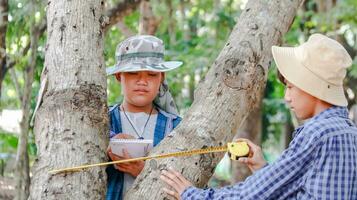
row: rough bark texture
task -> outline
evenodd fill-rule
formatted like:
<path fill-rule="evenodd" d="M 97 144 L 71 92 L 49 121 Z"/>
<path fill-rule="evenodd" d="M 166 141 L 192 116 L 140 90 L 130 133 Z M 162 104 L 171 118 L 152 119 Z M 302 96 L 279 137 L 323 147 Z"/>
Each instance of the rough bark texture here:
<path fill-rule="evenodd" d="M 142 0 L 140 6 L 140 15 L 139 30 L 139 34 L 142 35 L 154 35 L 157 29 L 160 22 L 154 15 L 150 4 L 150 0 Z"/>
<path fill-rule="evenodd" d="M 48 170 L 85 164 L 102 162 L 107 160 L 105 150 L 108 144 L 107 126 L 108 122 L 106 100 L 106 79 L 103 52 L 103 0 L 83 0 L 77 1 L 57 0 L 48 2 L 47 11 L 47 28 L 48 33 L 45 57 L 45 72 L 48 77 L 48 85 L 43 97 L 43 101 L 37 112 L 34 129 L 38 153 L 38 157 L 35 162 L 31 187 L 30 199 L 36 200 L 43 199 L 104 199 L 106 188 L 106 177 L 104 168 L 93 168 L 77 173 L 48 174 Z"/>
<path fill-rule="evenodd" d="M 0 0 L 0 68 L 0 98 L 1 96 L 2 83 L 5 76 L 6 70 L 6 45 L 5 41 L 7 29 L 8 17 L 8 0 Z"/>
<path fill-rule="evenodd" d="M 29 167 L 29 157 L 27 149 L 29 129 L 30 107 L 31 103 L 32 85 L 34 78 L 34 71 L 36 64 L 37 51 L 39 36 L 40 34 L 38 26 L 33 25 L 30 30 L 31 40 L 30 45 L 31 53 L 29 59 L 28 67 L 26 68 L 25 79 L 25 83 L 24 88 L 23 95 L 19 96 L 21 99 L 21 103 L 22 111 L 23 115 L 20 124 L 21 131 L 20 133 L 18 146 L 17 151 L 16 162 L 15 179 L 16 183 L 15 200 L 24 200 L 28 199 L 29 193 L 30 182 Z M 33 0 L 31 8 L 33 9 L 31 13 L 36 14 L 34 9 L 36 4 Z"/>
<path fill-rule="evenodd" d="M 296 12 L 302 0 L 291 1 L 269 0 L 254 0 L 248 2 L 247 6 L 242 13 L 225 46 L 207 74 L 195 92 L 195 100 L 181 123 L 173 132 L 173 137 L 166 137 L 150 154 L 155 154 L 179 151 L 190 149 L 204 148 L 208 146 L 220 146 L 232 140 L 238 128 L 252 109 L 261 100 L 257 97 L 265 87 L 268 67 L 272 58 L 271 53 L 271 46 L 278 44 L 284 34 L 289 28 L 294 18 Z M 132 188 L 125 198 L 130 200 L 143 199 L 162 199 L 167 198 L 161 189 L 163 185 L 159 178 L 160 170 L 172 167 L 180 172 L 197 186 L 202 188 L 212 174 L 214 167 L 224 154 L 204 154 L 182 158 L 175 157 L 159 160 L 147 161 L 144 170 L 137 178 Z"/>

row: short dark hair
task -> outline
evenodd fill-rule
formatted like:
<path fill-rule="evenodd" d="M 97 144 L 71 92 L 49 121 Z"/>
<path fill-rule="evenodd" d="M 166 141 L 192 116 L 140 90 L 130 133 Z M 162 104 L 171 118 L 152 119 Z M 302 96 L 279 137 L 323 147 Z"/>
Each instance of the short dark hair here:
<path fill-rule="evenodd" d="M 282 84 L 283 83 L 285 85 L 286 85 L 286 81 L 285 77 L 281 74 L 279 70 L 277 68 L 277 74 L 278 78 Z"/>

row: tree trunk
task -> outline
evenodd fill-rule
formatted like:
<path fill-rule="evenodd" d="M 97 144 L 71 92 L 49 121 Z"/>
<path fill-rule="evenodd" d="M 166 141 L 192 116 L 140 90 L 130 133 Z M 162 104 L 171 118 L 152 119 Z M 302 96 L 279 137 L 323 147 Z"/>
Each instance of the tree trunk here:
<path fill-rule="evenodd" d="M 0 97 L 1 99 L 2 83 L 5 76 L 6 70 L 6 37 L 8 18 L 8 0 L 0 0 L 0 67 L 1 65 L 0 74 Z"/>
<path fill-rule="evenodd" d="M 261 143 L 261 137 L 262 121 L 261 102 L 257 108 L 256 108 L 249 114 L 242 127 L 239 128 L 238 133 L 235 138 L 246 138 L 250 140 L 254 143 L 258 145 L 262 144 Z M 232 174 L 231 183 L 233 184 L 242 181 L 244 181 L 251 173 L 248 167 L 244 164 L 242 164 L 237 161 L 232 161 Z"/>
<path fill-rule="evenodd" d="M 195 91 L 195 100 L 179 126 L 173 131 L 172 135 L 165 138 L 151 153 L 151 155 L 190 149 L 204 148 L 208 146 L 221 146 L 232 140 L 238 128 L 253 108 L 260 102 L 259 95 L 264 89 L 271 58 L 271 46 L 278 44 L 291 25 L 297 10 L 302 1 L 255 0 L 248 2 L 247 6 L 242 13 L 225 46 L 204 79 Z M 214 168 L 223 155 L 224 154 L 205 154 L 182 158 L 176 157 L 158 160 L 147 161 L 144 170 L 136 179 L 135 183 L 125 198 L 130 200 L 143 199 L 163 199 L 167 196 L 161 190 L 163 185 L 159 178 L 161 170 L 171 167 L 180 172 L 198 187 L 204 186 L 212 174 Z"/>
<path fill-rule="evenodd" d="M 32 25 L 30 32 L 31 42 L 30 46 L 31 52 L 29 59 L 28 67 L 26 68 L 25 79 L 24 91 L 22 96 L 20 96 L 22 104 L 22 113 L 23 113 L 20 125 L 21 130 L 18 142 L 16 161 L 15 179 L 16 183 L 15 198 L 17 200 L 27 200 L 29 195 L 30 180 L 29 171 L 29 157 L 27 149 L 29 129 L 30 107 L 31 103 L 32 85 L 34 78 L 34 70 L 36 65 L 37 51 L 39 36 L 40 34 L 38 26 Z M 35 11 L 34 9 L 36 5 L 34 1 L 32 1 L 31 9 L 33 9 L 31 13 L 34 17 Z M 34 22 L 34 20 L 31 21 Z"/>
<path fill-rule="evenodd" d="M 172 4 L 172 0 L 166 0 L 166 4 L 168 9 L 168 32 L 170 39 L 170 44 L 171 46 L 175 44 L 176 42 L 176 38 L 175 25 L 174 10 Z"/>
<path fill-rule="evenodd" d="M 63 0 L 48 1 L 47 12 L 47 28 L 48 34 L 46 47 L 45 62 L 48 84 L 43 97 L 43 101 L 37 112 L 34 129 L 38 153 L 38 157 L 35 162 L 33 179 L 32 179 L 30 199 L 104 199 L 106 191 L 106 174 L 104 168 L 93 168 L 76 173 L 48 174 L 49 170 L 91 163 L 103 162 L 107 160 L 105 150 L 108 144 L 108 125 L 106 91 L 106 79 L 103 52 L 103 1 L 99 0 L 71 1 Z"/>
<path fill-rule="evenodd" d="M 186 26 L 187 21 L 186 17 L 185 8 L 185 0 L 180 0 L 179 9 L 181 17 L 181 25 L 180 27 L 183 32 L 184 36 L 184 40 L 187 41 L 189 41 L 191 38 L 190 31 L 189 33 L 188 26 Z"/>
<path fill-rule="evenodd" d="M 160 20 L 157 20 L 153 13 L 152 8 L 150 4 L 150 0 L 142 0 L 140 6 L 140 15 L 139 30 L 139 34 L 144 35 L 154 35 L 158 27 L 159 23 Z"/>
<path fill-rule="evenodd" d="M 136 34 L 137 33 L 135 33 L 128 27 L 127 27 L 123 21 L 124 20 L 122 20 L 118 22 L 117 25 L 117 26 L 123 35 L 127 38 Z"/>

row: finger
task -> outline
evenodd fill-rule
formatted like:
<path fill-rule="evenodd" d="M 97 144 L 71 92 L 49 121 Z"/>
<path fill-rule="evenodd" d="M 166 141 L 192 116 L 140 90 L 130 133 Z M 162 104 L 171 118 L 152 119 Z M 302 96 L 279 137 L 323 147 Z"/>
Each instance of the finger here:
<path fill-rule="evenodd" d="M 107 148 L 107 154 L 110 154 L 108 153 L 113 151 L 111 151 L 111 147 L 109 145 Z"/>
<path fill-rule="evenodd" d="M 247 158 L 241 157 L 237 160 L 240 162 L 246 164 L 248 164 L 248 162 Z"/>
<path fill-rule="evenodd" d="M 176 197 L 174 198 L 178 199 L 178 193 L 172 190 L 166 189 L 168 188 L 163 188 L 163 191 L 171 196 Z"/>
<path fill-rule="evenodd" d="M 162 175 L 161 174 L 160 179 L 170 186 L 176 190 L 177 190 L 178 184 L 171 179 L 172 178 L 165 176 L 167 175 Z"/>
<path fill-rule="evenodd" d="M 182 182 L 180 178 L 176 176 L 177 175 L 173 173 L 175 172 L 163 170 L 162 173 L 164 175 L 168 178 L 172 180 L 173 181 L 178 185 L 182 184 Z"/>
<path fill-rule="evenodd" d="M 125 148 L 122 150 L 123 154 L 123 158 L 124 156 L 127 160 L 128 159 L 132 158 L 126 148 Z"/>
<path fill-rule="evenodd" d="M 250 148 L 251 149 L 254 151 L 255 150 L 260 147 L 258 146 L 248 139 L 244 138 L 239 138 L 235 141 L 240 142 L 246 142 Z"/>
<path fill-rule="evenodd" d="M 188 182 L 185 177 L 182 176 L 182 174 L 176 171 L 172 168 L 169 168 L 170 172 L 176 176 L 180 181 L 184 183 L 187 182 Z"/>
<path fill-rule="evenodd" d="M 116 165 L 116 168 L 123 172 L 126 172 L 127 173 L 131 171 L 131 168 L 127 166 L 120 165 Z"/>

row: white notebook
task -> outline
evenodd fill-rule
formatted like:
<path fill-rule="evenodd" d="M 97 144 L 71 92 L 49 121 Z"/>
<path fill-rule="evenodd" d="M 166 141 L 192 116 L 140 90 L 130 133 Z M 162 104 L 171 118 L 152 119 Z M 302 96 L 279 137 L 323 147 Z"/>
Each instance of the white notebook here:
<path fill-rule="evenodd" d="M 132 158 L 133 156 L 133 158 L 146 156 L 151 149 L 152 148 L 153 140 L 143 139 L 122 139 L 112 138 L 114 139 L 110 139 L 110 146 L 112 150 L 113 153 L 119 156 L 123 156 L 123 149 L 125 149 L 125 147 Z"/>

